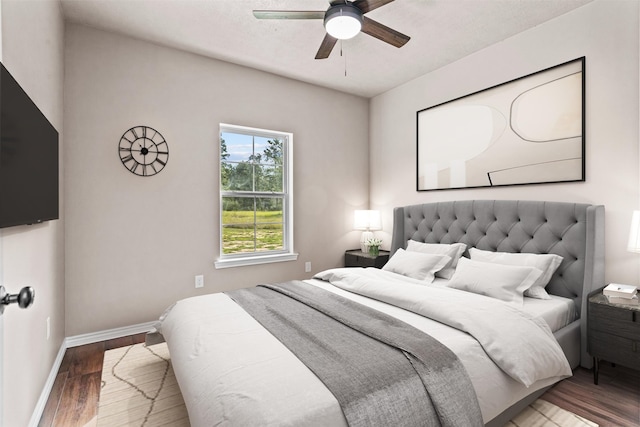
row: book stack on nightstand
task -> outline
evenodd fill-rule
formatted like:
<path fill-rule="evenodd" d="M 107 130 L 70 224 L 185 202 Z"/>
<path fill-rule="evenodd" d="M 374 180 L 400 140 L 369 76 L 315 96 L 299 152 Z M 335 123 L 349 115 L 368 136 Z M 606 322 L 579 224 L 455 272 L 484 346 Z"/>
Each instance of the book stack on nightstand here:
<path fill-rule="evenodd" d="M 635 286 L 629 285 L 617 284 L 613 283 L 608 285 L 603 289 L 603 293 L 607 298 L 610 303 L 628 305 L 638 305 L 639 303 L 637 289 Z"/>

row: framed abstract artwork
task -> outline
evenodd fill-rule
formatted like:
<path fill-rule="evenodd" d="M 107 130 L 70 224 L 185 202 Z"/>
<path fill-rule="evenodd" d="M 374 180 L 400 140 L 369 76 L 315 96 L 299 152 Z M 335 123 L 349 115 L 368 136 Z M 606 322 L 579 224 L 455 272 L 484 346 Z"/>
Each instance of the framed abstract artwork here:
<path fill-rule="evenodd" d="M 417 112 L 417 191 L 581 181 L 585 181 L 585 58 L 583 57 L 463 97 L 421 110 Z"/>

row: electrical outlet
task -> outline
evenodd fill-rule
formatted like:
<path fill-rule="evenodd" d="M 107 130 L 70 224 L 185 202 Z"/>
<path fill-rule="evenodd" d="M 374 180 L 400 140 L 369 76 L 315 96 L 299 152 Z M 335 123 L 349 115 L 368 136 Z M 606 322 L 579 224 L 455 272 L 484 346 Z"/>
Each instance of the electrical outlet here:
<path fill-rule="evenodd" d="M 204 276 L 202 275 L 196 275 L 195 278 L 195 287 L 198 288 L 202 288 L 204 285 Z"/>
<path fill-rule="evenodd" d="M 46 322 L 46 337 L 48 341 L 50 338 L 50 334 L 51 330 L 50 325 L 50 317 L 47 317 Z"/>
<path fill-rule="evenodd" d="M 311 272 L 312 267 L 311 266 L 311 262 L 305 262 L 305 272 Z"/>

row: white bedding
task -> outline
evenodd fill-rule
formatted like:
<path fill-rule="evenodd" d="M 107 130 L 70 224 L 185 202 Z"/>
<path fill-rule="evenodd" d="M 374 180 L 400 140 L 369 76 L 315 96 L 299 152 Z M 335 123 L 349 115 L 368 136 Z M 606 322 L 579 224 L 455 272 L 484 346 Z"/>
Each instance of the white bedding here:
<path fill-rule="evenodd" d="M 549 326 L 552 332 L 555 332 L 576 320 L 577 316 L 577 312 L 575 307 L 575 303 L 571 299 L 554 295 L 549 295 L 550 299 L 546 300 L 536 298 L 524 297 L 524 302 L 522 310 L 534 316 L 543 318 Z M 442 287 L 446 286 L 449 280 L 440 278 L 436 278 L 434 282 L 430 286 L 438 286 Z"/>
<path fill-rule="evenodd" d="M 250 316 L 224 294 L 214 294 L 182 300 L 175 304 L 163 318 L 160 329 L 168 344 L 174 369 L 188 409 L 192 426 L 237 425 L 345 426 L 346 422 L 337 401 L 321 382 L 285 347 Z M 312 279 L 306 282 L 331 291 L 396 317 L 430 334 L 456 353 L 467 370 L 477 395 L 485 423 L 525 396 L 564 377 L 566 373 L 537 381 L 528 388 L 505 373 L 487 355 L 479 343 L 467 333 L 403 309 L 340 289 L 324 281 Z M 468 294 L 478 298 L 479 304 L 486 297 Z"/>
<path fill-rule="evenodd" d="M 577 317 L 577 313 L 574 301 L 568 298 L 553 295 L 549 295 L 551 299 L 545 300 L 525 297 L 522 310 L 535 316 L 540 317 L 546 321 L 552 331 L 555 332 L 575 321 Z"/>

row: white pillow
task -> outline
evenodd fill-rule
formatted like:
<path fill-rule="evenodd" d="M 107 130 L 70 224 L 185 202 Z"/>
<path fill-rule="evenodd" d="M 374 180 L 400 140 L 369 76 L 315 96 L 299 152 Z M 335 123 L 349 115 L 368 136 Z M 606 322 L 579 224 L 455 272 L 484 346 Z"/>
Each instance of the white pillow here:
<path fill-rule="evenodd" d="M 436 273 L 436 276 L 447 279 L 451 278 L 455 271 L 458 261 L 466 249 L 466 245 L 462 243 L 448 244 L 436 244 L 424 243 L 413 240 L 409 240 L 407 246 L 407 251 L 443 255 L 451 256 L 451 262 L 447 265 L 443 269 Z"/>
<path fill-rule="evenodd" d="M 543 272 L 539 279 L 533 284 L 531 288 L 525 291 L 524 295 L 530 297 L 541 299 L 552 299 L 545 290 L 546 286 L 555 272 L 562 262 L 563 257 L 555 254 L 512 253 L 486 251 L 475 248 L 470 248 L 469 253 L 472 260 L 508 265 L 535 267 Z"/>
<path fill-rule="evenodd" d="M 400 248 L 396 252 L 383 267 L 382 270 L 385 270 L 430 283 L 434 280 L 434 274 L 451 261 L 450 256 L 442 255 L 427 254 L 415 252 L 408 252 Z"/>
<path fill-rule="evenodd" d="M 449 287 L 480 294 L 502 300 L 519 306 L 523 306 L 523 293 L 542 275 L 542 271 L 534 267 L 514 266 L 476 261 L 465 258 L 461 258 L 455 273 L 448 284 Z"/>

